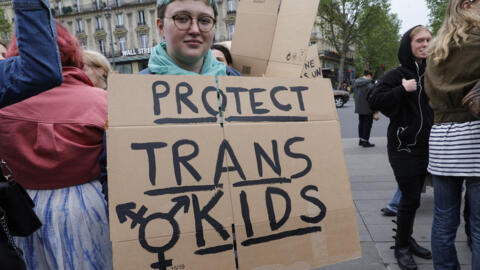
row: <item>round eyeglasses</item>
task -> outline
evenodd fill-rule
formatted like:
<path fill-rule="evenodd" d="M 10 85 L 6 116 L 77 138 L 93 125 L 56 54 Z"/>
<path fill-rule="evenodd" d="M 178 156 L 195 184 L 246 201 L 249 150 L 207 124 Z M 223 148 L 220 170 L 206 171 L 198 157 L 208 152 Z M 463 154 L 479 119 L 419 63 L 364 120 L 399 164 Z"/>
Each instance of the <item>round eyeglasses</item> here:
<path fill-rule="evenodd" d="M 193 20 L 196 20 L 199 31 L 203 32 L 207 32 L 211 31 L 214 27 L 216 22 L 216 20 L 210 16 L 206 15 L 201 16 L 197 18 L 193 18 L 192 16 L 185 14 L 179 14 L 171 17 L 167 17 L 167 18 L 172 19 L 176 27 L 180 30 L 185 31 L 189 29 L 191 27 Z"/>

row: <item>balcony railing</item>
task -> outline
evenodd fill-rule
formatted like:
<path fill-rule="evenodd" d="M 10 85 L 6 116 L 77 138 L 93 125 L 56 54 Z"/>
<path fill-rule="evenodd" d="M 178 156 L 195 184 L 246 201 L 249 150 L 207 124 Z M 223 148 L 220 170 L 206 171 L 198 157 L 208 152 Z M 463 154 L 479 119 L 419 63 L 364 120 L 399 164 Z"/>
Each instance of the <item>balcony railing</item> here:
<path fill-rule="evenodd" d="M 102 11 L 107 7 L 106 2 L 100 2 L 98 6 L 96 2 L 91 2 L 93 3 L 78 6 L 75 4 L 72 6 L 66 6 L 62 7 L 61 11 L 56 7 L 51 9 L 54 16 L 70 15 L 75 14 L 96 11 Z M 143 5 L 147 4 L 156 3 L 156 0 L 144 0 L 141 2 L 134 0 L 135 1 L 129 0 L 131 1 L 125 1 L 118 5 L 114 2 L 110 2 L 110 8 L 113 9 L 124 7 L 139 5 Z M 12 0 L 0 0 L 0 2 L 9 2 Z"/>

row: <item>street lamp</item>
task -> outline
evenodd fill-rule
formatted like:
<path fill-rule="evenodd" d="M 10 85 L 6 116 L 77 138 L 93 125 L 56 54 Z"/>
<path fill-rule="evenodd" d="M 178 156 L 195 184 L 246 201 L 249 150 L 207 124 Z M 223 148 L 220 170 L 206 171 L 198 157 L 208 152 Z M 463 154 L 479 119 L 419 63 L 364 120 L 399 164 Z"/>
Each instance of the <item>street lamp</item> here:
<path fill-rule="evenodd" d="M 109 33 L 110 41 L 110 46 L 112 57 L 112 63 L 113 69 L 114 71 L 116 66 L 115 62 L 114 43 L 112 31 L 111 20 L 111 8 L 108 3 L 108 1 L 107 0 L 107 5 L 104 9 L 105 13 L 105 16 L 108 22 Z"/>

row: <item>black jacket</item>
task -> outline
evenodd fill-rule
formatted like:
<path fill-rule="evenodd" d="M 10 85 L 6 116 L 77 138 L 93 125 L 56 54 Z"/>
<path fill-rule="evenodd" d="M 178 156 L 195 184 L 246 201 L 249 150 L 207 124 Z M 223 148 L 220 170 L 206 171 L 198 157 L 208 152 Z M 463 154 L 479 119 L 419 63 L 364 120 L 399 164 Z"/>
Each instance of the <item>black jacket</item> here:
<path fill-rule="evenodd" d="M 401 152 L 424 156 L 428 155 L 428 142 L 430 131 L 433 121 L 433 113 L 428 104 L 429 102 L 424 90 L 424 74 L 426 66 L 426 60 L 419 64 L 416 63 L 411 49 L 411 40 L 409 36 L 413 28 L 403 35 L 400 46 L 398 56 L 401 66 L 393 69 L 388 72 L 382 77 L 370 96 L 369 101 L 372 110 L 381 112 L 385 115 L 390 118 L 390 122 L 387 133 L 388 149 L 390 153 L 395 152 L 401 153 Z M 411 92 L 407 92 L 402 85 L 402 79 L 414 79 L 419 82 L 417 91 Z"/>

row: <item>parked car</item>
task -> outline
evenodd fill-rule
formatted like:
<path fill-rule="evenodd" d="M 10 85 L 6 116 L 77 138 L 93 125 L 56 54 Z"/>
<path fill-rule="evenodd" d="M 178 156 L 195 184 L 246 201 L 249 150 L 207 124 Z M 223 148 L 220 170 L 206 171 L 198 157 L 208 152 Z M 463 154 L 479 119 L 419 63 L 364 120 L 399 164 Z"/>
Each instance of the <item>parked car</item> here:
<path fill-rule="evenodd" d="M 350 97 L 349 92 L 347 91 L 342 90 L 338 90 L 334 89 L 333 92 L 334 92 L 334 96 L 335 106 L 338 108 L 343 107 L 345 103 L 347 103 Z"/>

